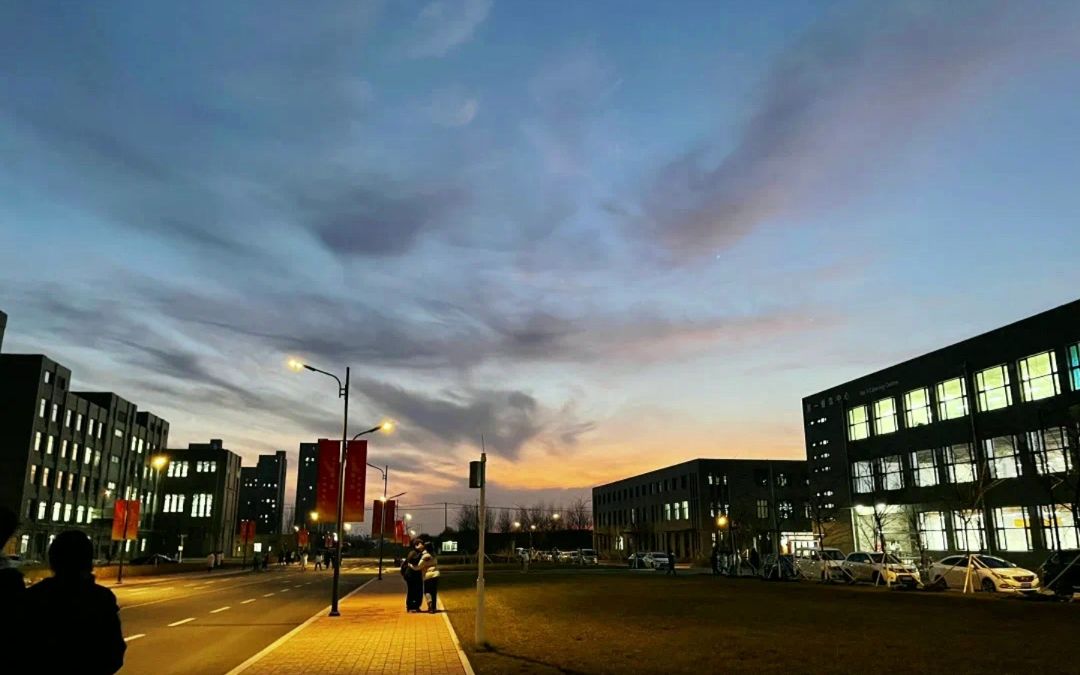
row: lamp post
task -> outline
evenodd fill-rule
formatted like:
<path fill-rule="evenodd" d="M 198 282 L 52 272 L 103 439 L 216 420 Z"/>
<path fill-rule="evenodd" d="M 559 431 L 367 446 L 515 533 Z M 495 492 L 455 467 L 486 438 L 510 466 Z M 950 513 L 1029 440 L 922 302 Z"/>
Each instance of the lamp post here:
<path fill-rule="evenodd" d="M 382 514 L 381 521 L 379 524 L 380 540 L 379 545 L 379 555 L 378 580 L 382 581 L 383 575 L 383 543 L 385 536 L 386 512 L 384 507 Z M 364 435 L 373 433 L 380 430 L 389 433 L 393 431 L 394 425 L 393 421 L 387 420 L 376 426 L 356 434 L 353 438 L 354 441 Z M 389 466 L 380 467 L 367 461 L 367 466 L 380 472 L 382 476 L 384 484 L 382 494 L 382 502 L 386 502 Z"/>
<path fill-rule="evenodd" d="M 158 535 L 156 527 L 157 504 L 161 502 L 161 497 L 160 493 L 161 487 L 161 474 L 169 462 L 169 458 L 164 455 L 157 455 L 151 459 L 151 465 L 155 472 L 154 491 L 154 498 L 151 505 L 151 529 L 155 537 Z"/>

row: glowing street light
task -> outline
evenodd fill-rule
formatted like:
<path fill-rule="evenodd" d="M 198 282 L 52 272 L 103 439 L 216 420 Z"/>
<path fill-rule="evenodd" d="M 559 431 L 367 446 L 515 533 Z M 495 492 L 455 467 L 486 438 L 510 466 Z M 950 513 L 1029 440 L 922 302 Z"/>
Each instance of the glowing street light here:
<path fill-rule="evenodd" d="M 411 521 L 412 519 L 412 515 L 408 513 L 406 513 L 405 516 L 406 521 Z"/>
<path fill-rule="evenodd" d="M 718 528 L 723 528 L 727 526 L 728 520 L 727 516 L 722 514 L 716 518 L 716 523 Z"/>
<path fill-rule="evenodd" d="M 151 461 L 152 467 L 159 471 L 164 468 L 169 461 L 168 457 L 164 455 L 159 455 L 154 457 Z"/>
<path fill-rule="evenodd" d="M 512 523 L 512 527 L 516 529 L 521 527 L 521 523 L 519 521 L 515 521 Z"/>

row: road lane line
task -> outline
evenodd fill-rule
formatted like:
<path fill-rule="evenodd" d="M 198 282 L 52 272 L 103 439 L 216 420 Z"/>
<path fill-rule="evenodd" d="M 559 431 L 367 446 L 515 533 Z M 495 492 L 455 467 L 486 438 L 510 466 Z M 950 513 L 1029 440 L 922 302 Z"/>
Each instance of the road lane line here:
<path fill-rule="evenodd" d="M 282 593 L 288 592 L 292 589 L 286 588 L 280 591 Z"/>
<path fill-rule="evenodd" d="M 269 597 L 275 595 L 274 591 L 269 593 L 265 594 L 261 597 Z"/>
<path fill-rule="evenodd" d="M 248 604 L 253 602 L 257 599 L 254 598 L 250 598 L 252 599 L 248 599 L 241 602 L 241 604 Z"/>
<path fill-rule="evenodd" d="M 225 606 L 211 611 L 210 614 L 215 614 L 220 612 L 225 611 L 231 608 L 230 606 Z"/>
<path fill-rule="evenodd" d="M 151 589 L 145 588 L 137 588 L 135 589 L 124 589 L 129 593 L 131 594 L 144 592 Z"/>
<path fill-rule="evenodd" d="M 140 638 L 145 637 L 145 634 L 137 634 L 123 638 L 125 642 L 129 642 Z"/>
<path fill-rule="evenodd" d="M 168 624 L 169 627 L 173 627 L 177 626 L 196 620 L 195 617 L 190 617 L 183 620 L 178 621 Z"/>

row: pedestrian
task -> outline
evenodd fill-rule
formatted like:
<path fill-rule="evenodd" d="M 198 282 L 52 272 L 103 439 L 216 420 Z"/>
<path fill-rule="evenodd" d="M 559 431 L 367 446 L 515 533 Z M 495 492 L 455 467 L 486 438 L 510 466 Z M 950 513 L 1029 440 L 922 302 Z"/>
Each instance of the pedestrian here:
<path fill-rule="evenodd" d="M 216 558 L 214 553 L 210 553 L 207 557 L 207 562 L 208 572 L 212 572 L 214 568 Z"/>
<path fill-rule="evenodd" d="M 300 567 L 301 571 L 306 571 L 307 567 L 308 553 L 309 552 L 305 551 L 300 554 Z"/>
<path fill-rule="evenodd" d="M 324 568 L 327 570 L 331 569 L 331 562 L 332 564 L 331 554 L 329 550 L 325 551 L 324 550 L 323 559 Z"/>
<path fill-rule="evenodd" d="M 319 571 L 323 566 L 323 560 L 322 556 L 316 553 L 314 557 L 314 570 Z"/>
<path fill-rule="evenodd" d="M 718 546 L 714 545 L 712 549 L 711 555 L 711 559 L 712 575 L 720 575 L 720 556 Z"/>
<path fill-rule="evenodd" d="M 752 569 L 753 574 L 758 575 L 761 564 L 761 560 L 760 555 L 756 547 L 751 550 L 749 558 L 749 562 Z"/>
<path fill-rule="evenodd" d="M 85 533 L 71 529 L 57 535 L 48 549 L 49 565 L 54 575 L 37 583 L 26 590 L 25 616 L 20 617 L 30 629 L 21 647 L 26 653 L 40 655 L 49 672 L 103 675 L 117 672 L 123 666 L 125 647 L 116 598 L 110 590 L 96 583 L 93 574 L 93 544 Z"/>
<path fill-rule="evenodd" d="M 0 607 L 4 608 L 0 613 L 0 634 L 5 640 L 10 639 L 13 645 L 19 643 L 16 630 L 23 625 L 22 609 L 26 588 L 22 574 L 3 553 L 3 548 L 14 533 L 19 521 L 15 512 L 5 507 L 0 507 Z"/>
<path fill-rule="evenodd" d="M 220 550 L 214 553 L 215 559 L 215 563 L 214 565 L 216 569 L 222 567 L 223 561 L 223 551 Z"/>
<path fill-rule="evenodd" d="M 673 551 L 670 547 L 667 552 L 668 562 L 667 575 L 674 576 L 676 575 L 675 565 L 676 559 Z"/>
<path fill-rule="evenodd" d="M 417 564 L 409 566 L 414 571 L 419 572 L 422 576 L 423 586 L 422 593 L 428 595 L 428 605 L 427 612 L 436 614 L 437 608 L 437 595 L 439 571 L 437 567 L 437 561 L 434 554 L 434 544 L 430 542 L 422 542 L 422 551 L 420 559 Z"/>
<path fill-rule="evenodd" d="M 418 566 L 423 554 L 423 542 L 419 539 L 413 539 L 408 553 L 401 566 L 401 572 L 406 582 L 407 587 L 406 602 L 406 608 L 408 613 L 419 613 L 423 600 L 423 584 L 422 573 L 416 570 L 414 566 Z"/>

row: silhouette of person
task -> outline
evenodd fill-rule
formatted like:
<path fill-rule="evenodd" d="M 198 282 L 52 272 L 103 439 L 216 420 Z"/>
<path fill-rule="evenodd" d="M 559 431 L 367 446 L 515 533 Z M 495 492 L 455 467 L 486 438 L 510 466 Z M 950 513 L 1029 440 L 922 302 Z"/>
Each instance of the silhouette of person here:
<path fill-rule="evenodd" d="M 668 550 L 668 562 L 667 575 L 674 576 L 676 575 L 675 565 L 676 561 L 675 555 L 672 549 L 670 547 Z"/>
<path fill-rule="evenodd" d="M 34 627 L 26 634 L 27 653 L 37 654 L 46 659 L 47 671 L 60 673 L 84 673 L 88 675 L 106 675 L 114 673 L 122 667 L 126 645 L 123 638 L 116 598 L 110 590 L 97 584 L 93 575 L 93 546 L 88 536 L 81 531 L 71 530 L 58 534 L 49 548 L 48 557 L 53 576 L 36 583 L 26 591 L 26 625 Z"/>
<path fill-rule="evenodd" d="M 3 553 L 3 547 L 14 533 L 18 520 L 16 514 L 6 507 L 0 507 L 0 607 L 5 608 L 0 614 L 0 635 L 5 639 L 11 639 L 11 645 L 19 644 L 16 631 L 22 623 L 21 614 L 26 589 L 22 573 L 14 567 Z"/>

